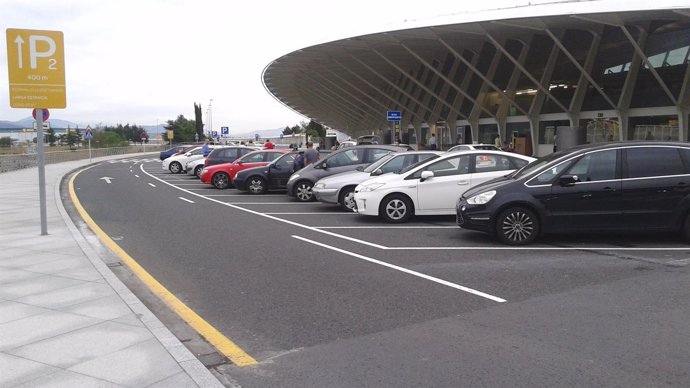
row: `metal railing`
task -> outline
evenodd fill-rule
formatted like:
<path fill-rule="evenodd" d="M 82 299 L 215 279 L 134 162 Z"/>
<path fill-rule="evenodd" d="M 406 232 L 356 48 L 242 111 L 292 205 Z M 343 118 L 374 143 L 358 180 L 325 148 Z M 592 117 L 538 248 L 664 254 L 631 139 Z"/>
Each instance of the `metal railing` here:
<path fill-rule="evenodd" d="M 135 146 L 104 148 L 92 148 L 89 154 L 89 149 L 82 149 L 50 152 L 46 149 L 45 156 L 45 163 L 49 164 L 100 157 L 105 156 L 120 155 L 124 154 L 157 152 L 166 149 L 167 145 L 135 145 Z M 0 155 L 0 173 L 17 170 L 25 168 L 37 167 L 37 154 L 34 152 L 28 152 L 23 154 L 16 154 Z"/>

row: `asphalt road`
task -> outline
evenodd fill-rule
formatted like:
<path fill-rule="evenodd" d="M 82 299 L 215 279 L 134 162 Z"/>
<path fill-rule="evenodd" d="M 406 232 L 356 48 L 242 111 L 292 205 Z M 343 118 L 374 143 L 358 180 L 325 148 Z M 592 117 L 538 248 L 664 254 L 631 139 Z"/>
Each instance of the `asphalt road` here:
<path fill-rule="evenodd" d="M 528 248 L 508 248 L 482 234 L 456 228 L 453 217 L 423 217 L 397 227 L 374 218 L 341 212 L 337 207 L 316 203 L 300 204 L 282 193 L 254 196 L 233 190 L 215 190 L 186 175 L 174 175 L 162 170 L 159 161 L 138 159 L 101 164 L 80 173 L 74 182 L 78 198 L 95 222 L 164 286 L 259 362 L 257 366 L 218 365 L 216 369 L 244 387 L 446 387 L 623 386 L 627 387 L 690 386 L 690 277 L 688 273 L 690 247 L 673 235 L 619 235 L 551 236 Z"/>

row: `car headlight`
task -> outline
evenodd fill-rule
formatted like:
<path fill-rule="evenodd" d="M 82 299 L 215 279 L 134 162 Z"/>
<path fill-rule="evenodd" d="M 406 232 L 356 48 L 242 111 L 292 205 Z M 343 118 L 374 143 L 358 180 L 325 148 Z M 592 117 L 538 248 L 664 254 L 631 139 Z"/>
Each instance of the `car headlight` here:
<path fill-rule="evenodd" d="M 496 193 L 495 189 L 490 191 L 484 192 L 471 197 L 467 199 L 467 203 L 469 204 L 476 205 L 480 205 L 488 203 L 495 195 Z"/>
<path fill-rule="evenodd" d="M 318 183 L 316 184 L 315 184 L 314 188 L 319 189 L 325 189 L 326 185 L 323 183 Z"/>
<path fill-rule="evenodd" d="M 208 173 L 208 169 L 204 168 L 202 171 L 202 174 L 204 174 Z"/>
<path fill-rule="evenodd" d="M 296 173 L 292 175 L 291 175 L 288 181 L 289 182 L 294 180 L 298 178 L 299 178 L 300 175 Z"/>
<path fill-rule="evenodd" d="M 375 190 L 385 185 L 385 183 L 372 183 L 370 184 L 361 186 L 359 191 L 362 192 L 370 192 Z"/>

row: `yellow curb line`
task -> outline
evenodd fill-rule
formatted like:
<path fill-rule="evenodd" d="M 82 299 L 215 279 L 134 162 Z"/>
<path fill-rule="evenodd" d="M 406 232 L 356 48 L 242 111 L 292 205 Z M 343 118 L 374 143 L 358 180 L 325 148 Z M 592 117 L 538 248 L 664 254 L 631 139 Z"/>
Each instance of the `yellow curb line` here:
<path fill-rule="evenodd" d="M 106 246 L 119 256 L 124 263 L 130 268 L 149 289 L 220 352 L 238 366 L 247 366 L 256 365 L 258 362 L 192 310 L 170 292 L 130 256 L 97 225 L 81 205 L 74 190 L 74 181 L 77 175 L 87 169 L 83 169 L 72 176 L 69 182 L 69 193 L 72 201 L 78 212 L 84 221 Z"/>

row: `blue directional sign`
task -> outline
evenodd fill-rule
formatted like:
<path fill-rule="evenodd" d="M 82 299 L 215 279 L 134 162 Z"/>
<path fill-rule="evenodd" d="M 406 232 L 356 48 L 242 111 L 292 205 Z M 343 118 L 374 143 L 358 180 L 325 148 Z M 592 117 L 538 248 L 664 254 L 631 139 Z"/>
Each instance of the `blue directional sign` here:
<path fill-rule="evenodd" d="M 387 111 L 387 121 L 401 121 L 402 116 L 401 111 Z"/>
<path fill-rule="evenodd" d="M 222 136 L 226 136 L 229 135 L 229 127 L 225 126 L 223 127 L 221 127 L 221 134 Z"/>
<path fill-rule="evenodd" d="M 87 128 L 85 130 L 85 139 L 87 140 L 91 140 L 93 137 L 93 133 L 91 128 L 89 127 L 91 126 L 87 126 Z"/>
<path fill-rule="evenodd" d="M 217 138 L 218 136 L 218 131 L 212 131 L 212 136 L 213 138 Z"/>

